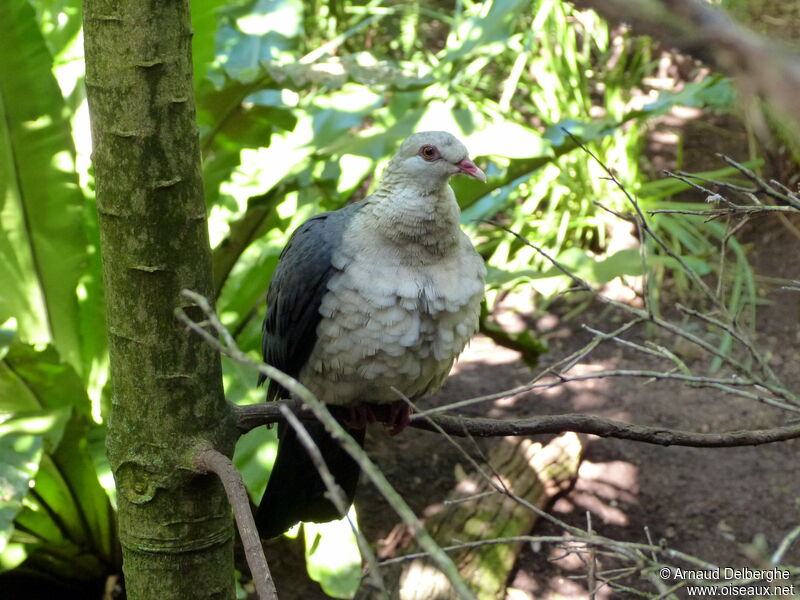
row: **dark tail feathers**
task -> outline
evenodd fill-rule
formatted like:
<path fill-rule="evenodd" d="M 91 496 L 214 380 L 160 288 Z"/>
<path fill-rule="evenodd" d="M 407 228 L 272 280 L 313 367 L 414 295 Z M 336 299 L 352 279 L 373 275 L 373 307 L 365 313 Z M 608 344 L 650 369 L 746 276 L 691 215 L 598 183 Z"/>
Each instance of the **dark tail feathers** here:
<path fill-rule="evenodd" d="M 300 521 L 323 523 L 337 519 L 341 516 L 333 504 L 325 495 L 327 490 L 317 470 L 293 428 L 285 423 L 281 423 L 278 430 L 279 442 L 276 460 L 267 486 L 255 516 L 256 525 L 262 539 L 269 539 L 278 536 Z M 345 493 L 348 505 L 352 503 L 360 471 L 358 465 L 329 434 L 321 423 L 315 421 L 303 423 L 319 449 L 335 480 Z M 365 429 L 346 429 L 364 447 Z"/>

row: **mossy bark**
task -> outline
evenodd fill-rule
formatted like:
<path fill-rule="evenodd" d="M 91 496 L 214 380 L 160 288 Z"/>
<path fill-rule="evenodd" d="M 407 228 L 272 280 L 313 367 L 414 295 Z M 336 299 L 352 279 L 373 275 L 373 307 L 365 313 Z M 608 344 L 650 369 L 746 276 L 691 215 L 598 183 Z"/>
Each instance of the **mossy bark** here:
<path fill-rule="evenodd" d="M 187 302 L 179 296 L 184 287 L 210 297 L 212 293 L 211 267 L 192 84 L 191 35 L 188 0 L 84 0 L 84 21 L 87 89 L 92 125 L 96 186 L 105 285 L 113 399 L 107 449 L 118 492 L 119 526 L 128 599 L 234 598 L 231 513 L 221 485 L 214 476 L 195 474 L 189 465 L 198 445 L 211 445 L 230 456 L 237 434 L 224 399 L 219 354 L 180 325 L 172 311 Z"/>

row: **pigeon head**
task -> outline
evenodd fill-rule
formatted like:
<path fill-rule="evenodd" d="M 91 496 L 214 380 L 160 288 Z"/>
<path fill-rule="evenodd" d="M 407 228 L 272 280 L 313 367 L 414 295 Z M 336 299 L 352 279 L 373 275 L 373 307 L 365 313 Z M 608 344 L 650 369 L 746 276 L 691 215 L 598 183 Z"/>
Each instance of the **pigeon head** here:
<path fill-rule="evenodd" d="M 452 175 L 465 174 L 485 182 L 486 175 L 469 159 L 467 149 L 457 138 L 447 132 L 431 131 L 415 133 L 405 140 L 392 160 L 387 171 L 394 177 L 408 178 L 426 189 L 435 189 L 443 186 Z"/>

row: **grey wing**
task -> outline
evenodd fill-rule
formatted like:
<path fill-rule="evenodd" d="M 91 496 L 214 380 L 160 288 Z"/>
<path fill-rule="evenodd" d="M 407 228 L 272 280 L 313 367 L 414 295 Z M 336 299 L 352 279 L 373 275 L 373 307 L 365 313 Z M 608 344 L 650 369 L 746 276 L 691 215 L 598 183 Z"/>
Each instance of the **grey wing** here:
<path fill-rule="evenodd" d="M 333 254 L 339 245 L 347 223 L 359 207 L 357 203 L 340 210 L 319 215 L 308 220 L 295 231 L 281 254 L 267 294 L 267 310 L 263 327 L 262 348 L 264 361 L 293 377 L 297 377 L 310 356 L 317 339 L 317 327 L 321 319 L 319 308 L 327 289 L 327 283 L 335 271 L 331 263 Z M 286 390 L 271 379 L 267 388 L 267 401 L 289 396 Z M 266 379 L 262 376 L 259 379 L 259 385 Z"/>

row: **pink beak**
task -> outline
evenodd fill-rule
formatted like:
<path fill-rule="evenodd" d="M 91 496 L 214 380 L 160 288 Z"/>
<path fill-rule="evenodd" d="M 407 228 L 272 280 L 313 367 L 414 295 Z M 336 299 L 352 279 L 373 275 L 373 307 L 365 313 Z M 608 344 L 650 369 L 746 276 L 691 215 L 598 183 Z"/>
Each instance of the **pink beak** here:
<path fill-rule="evenodd" d="M 456 164 L 456 165 L 461 173 L 471 176 L 485 183 L 487 180 L 485 173 L 479 168 L 472 161 L 466 158 Z"/>

